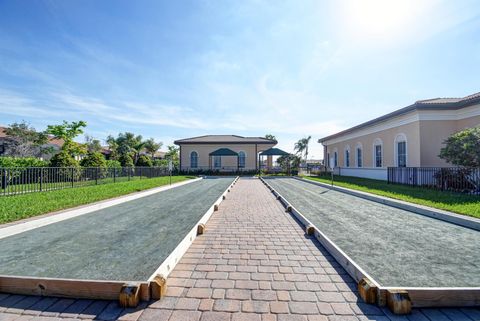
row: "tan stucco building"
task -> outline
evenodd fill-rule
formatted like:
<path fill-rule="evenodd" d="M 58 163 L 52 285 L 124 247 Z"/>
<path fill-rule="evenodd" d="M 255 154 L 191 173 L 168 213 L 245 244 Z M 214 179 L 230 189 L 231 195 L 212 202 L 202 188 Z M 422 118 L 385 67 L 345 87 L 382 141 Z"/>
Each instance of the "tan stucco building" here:
<path fill-rule="evenodd" d="M 206 135 L 197 137 L 176 140 L 174 143 L 180 147 L 180 166 L 181 170 L 209 170 L 232 171 L 238 170 L 249 171 L 257 170 L 259 166 L 259 153 L 268 149 L 276 145 L 278 141 L 260 137 L 246 137 L 235 135 Z"/>
<path fill-rule="evenodd" d="M 329 167 L 333 167 L 343 175 L 366 177 L 380 179 L 386 179 L 387 174 L 386 167 L 445 167 L 451 165 L 438 157 L 444 141 L 452 134 L 466 128 L 480 126 L 480 92 L 463 98 L 438 98 L 418 101 L 411 105 L 380 117 L 318 140 L 324 147 L 324 152 L 326 163 Z"/>

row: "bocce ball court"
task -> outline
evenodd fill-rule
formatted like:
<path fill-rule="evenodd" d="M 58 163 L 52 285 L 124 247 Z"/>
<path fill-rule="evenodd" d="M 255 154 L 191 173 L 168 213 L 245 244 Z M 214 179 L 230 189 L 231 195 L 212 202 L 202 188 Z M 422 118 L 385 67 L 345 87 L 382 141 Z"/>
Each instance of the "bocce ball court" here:
<path fill-rule="evenodd" d="M 380 305 L 410 305 L 414 307 L 455 306 L 480 306 L 480 232 L 474 227 L 470 228 L 387 205 L 332 189 L 328 186 L 297 178 L 265 177 L 263 181 L 284 205 L 300 222 L 308 227 L 307 233 L 313 234 L 359 284 L 360 295 L 368 302 Z"/>
<path fill-rule="evenodd" d="M 134 306 L 140 300 L 158 299 L 165 292 L 165 279 L 188 248 L 198 233 L 203 233 L 204 225 L 238 178 L 232 177 L 208 177 L 178 184 L 172 188 L 167 187 L 158 192 L 127 201 L 114 200 L 117 204 L 94 210 L 98 204 L 79 209 L 87 213 L 51 223 L 39 224 L 50 217 L 0 228 L 0 292 L 34 295 L 40 295 L 102 299 L 120 299 L 120 303 L 125 306 Z M 59 215 L 70 215 L 69 210 Z"/>

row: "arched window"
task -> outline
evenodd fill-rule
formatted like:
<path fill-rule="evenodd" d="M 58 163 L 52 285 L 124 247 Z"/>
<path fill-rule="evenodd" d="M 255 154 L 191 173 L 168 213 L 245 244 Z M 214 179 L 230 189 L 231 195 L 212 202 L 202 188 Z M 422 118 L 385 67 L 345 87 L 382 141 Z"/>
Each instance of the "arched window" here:
<path fill-rule="evenodd" d="M 376 138 L 374 141 L 373 146 L 373 166 L 378 168 L 383 166 L 383 143 L 381 139 L 380 138 Z"/>
<path fill-rule="evenodd" d="M 363 167 L 363 160 L 362 145 L 361 143 L 357 143 L 356 148 L 356 166 L 359 167 Z"/>
<path fill-rule="evenodd" d="M 193 168 L 197 168 L 198 166 L 198 153 L 196 151 L 192 151 L 190 154 L 190 167 Z"/>
<path fill-rule="evenodd" d="M 345 148 L 344 155 L 344 166 L 346 167 L 350 167 L 350 147 L 348 144 Z"/>
<path fill-rule="evenodd" d="M 245 168 L 245 165 L 246 155 L 244 151 L 240 151 L 238 154 L 238 162 L 239 168 Z"/>
<path fill-rule="evenodd" d="M 398 134 L 395 138 L 395 165 L 398 167 L 406 167 L 407 165 L 407 139 L 405 134 L 401 133 L 402 134 Z"/>

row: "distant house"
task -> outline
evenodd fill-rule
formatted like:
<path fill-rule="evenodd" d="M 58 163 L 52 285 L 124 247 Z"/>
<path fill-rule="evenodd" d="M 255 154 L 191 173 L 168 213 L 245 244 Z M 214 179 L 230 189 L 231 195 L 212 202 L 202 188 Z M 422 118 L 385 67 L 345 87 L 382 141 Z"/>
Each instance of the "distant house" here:
<path fill-rule="evenodd" d="M 7 127 L 0 127 L 0 156 L 7 156 L 9 153 L 9 147 L 13 144 L 13 139 L 8 135 L 6 131 Z M 53 149 L 53 153 L 46 153 L 40 156 L 40 158 L 47 160 L 51 158 L 63 145 L 63 140 L 54 138 L 53 136 L 48 136 L 48 143 L 41 147 L 47 148 L 49 147 Z"/>
<path fill-rule="evenodd" d="M 328 167 L 334 167 L 343 175 L 365 177 L 380 179 L 387 179 L 387 167 L 442 167 L 451 165 L 438 157 L 444 141 L 452 134 L 466 128 L 480 126 L 480 92 L 463 98 L 438 98 L 418 101 L 408 106 L 388 114 L 318 140 L 324 147 L 324 153 Z"/>
<path fill-rule="evenodd" d="M 268 139 L 261 137 L 246 137 L 235 135 L 206 135 L 197 137 L 176 140 L 174 143 L 180 147 L 180 166 L 181 170 L 214 170 L 225 171 L 248 170 L 257 170 L 259 167 L 259 153 L 268 149 L 276 145 L 278 141 Z"/>

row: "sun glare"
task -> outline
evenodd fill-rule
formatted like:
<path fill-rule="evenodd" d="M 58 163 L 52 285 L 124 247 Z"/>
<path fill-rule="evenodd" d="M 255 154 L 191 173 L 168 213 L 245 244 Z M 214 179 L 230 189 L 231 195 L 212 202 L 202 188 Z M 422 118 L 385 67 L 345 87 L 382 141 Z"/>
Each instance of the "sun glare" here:
<path fill-rule="evenodd" d="M 427 1 L 423 2 L 407 0 L 400 1 L 386 0 L 355 0 L 343 2 L 343 17 L 342 25 L 346 27 L 349 35 L 360 40 L 393 41 L 405 36 L 415 28 L 415 22 L 424 10 Z"/>

